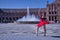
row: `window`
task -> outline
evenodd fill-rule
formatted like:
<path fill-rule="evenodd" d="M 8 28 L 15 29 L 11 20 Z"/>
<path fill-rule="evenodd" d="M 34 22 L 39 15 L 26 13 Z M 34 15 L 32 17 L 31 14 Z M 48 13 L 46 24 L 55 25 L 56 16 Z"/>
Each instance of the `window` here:
<path fill-rule="evenodd" d="M 52 15 L 52 21 L 54 21 L 54 17 Z"/>
<path fill-rule="evenodd" d="M 8 20 L 8 17 L 6 17 L 6 20 Z"/>
<path fill-rule="evenodd" d="M 51 14 L 51 12 L 48 13 Z"/>
<path fill-rule="evenodd" d="M 57 17 L 55 15 L 55 20 L 57 20 Z"/>
<path fill-rule="evenodd" d="M 1 19 L 4 20 L 4 17 Z"/>
<path fill-rule="evenodd" d="M 53 10 L 52 13 L 53 14 L 54 14 Z"/>
<path fill-rule="evenodd" d="M 12 20 L 11 16 L 10 18 L 9 16 L 9 20 Z"/>
<path fill-rule="evenodd" d="M 13 20 L 15 20 L 15 17 L 13 17 Z"/>
<path fill-rule="evenodd" d="M 56 14 L 57 14 L 56 10 L 55 13 Z"/>
<path fill-rule="evenodd" d="M 49 21 L 51 21 L 51 16 L 49 16 Z"/>

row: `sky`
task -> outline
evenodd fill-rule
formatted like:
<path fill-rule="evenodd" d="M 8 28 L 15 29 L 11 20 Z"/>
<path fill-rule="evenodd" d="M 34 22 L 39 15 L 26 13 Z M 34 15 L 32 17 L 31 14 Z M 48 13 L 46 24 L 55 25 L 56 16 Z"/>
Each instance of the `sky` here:
<path fill-rule="evenodd" d="M 46 6 L 46 4 L 47 0 L 0 0 L 0 8 L 28 8 L 26 7 L 33 8 L 45 8 Z M 56 0 L 48 0 L 50 4 L 51 3 L 52 3 Z"/>

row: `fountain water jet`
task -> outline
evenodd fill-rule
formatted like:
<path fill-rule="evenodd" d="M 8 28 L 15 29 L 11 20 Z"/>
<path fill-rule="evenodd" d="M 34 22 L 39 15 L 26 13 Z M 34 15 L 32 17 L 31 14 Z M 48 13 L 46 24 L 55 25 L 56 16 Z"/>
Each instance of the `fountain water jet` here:
<path fill-rule="evenodd" d="M 29 8 L 28 6 L 27 9 L 27 15 L 22 18 L 21 18 L 16 21 L 18 22 L 22 23 L 20 22 L 25 23 L 30 23 L 39 22 L 39 18 L 38 18 L 34 15 L 30 15 Z"/>

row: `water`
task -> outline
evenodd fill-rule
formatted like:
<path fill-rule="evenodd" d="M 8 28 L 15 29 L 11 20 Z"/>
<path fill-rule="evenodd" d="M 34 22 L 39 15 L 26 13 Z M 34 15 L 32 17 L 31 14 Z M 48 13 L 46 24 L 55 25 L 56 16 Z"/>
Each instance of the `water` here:
<path fill-rule="evenodd" d="M 35 15 L 30 15 L 29 11 L 29 7 L 27 7 L 27 15 L 22 18 L 17 20 L 18 21 L 39 21 L 39 17 L 38 19 Z"/>

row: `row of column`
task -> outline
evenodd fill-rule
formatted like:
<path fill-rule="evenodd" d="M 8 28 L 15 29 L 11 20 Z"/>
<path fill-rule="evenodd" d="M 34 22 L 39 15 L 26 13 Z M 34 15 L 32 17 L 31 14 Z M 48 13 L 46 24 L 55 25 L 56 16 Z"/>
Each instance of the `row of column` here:
<path fill-rule="evenodd" d="M 15 17 L 1 17 L 0 19 L 0 23 L 7 22 L 12 22 L 17 20 L 18 18 L 19 17 L 13 18 Z"/>

